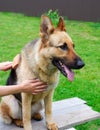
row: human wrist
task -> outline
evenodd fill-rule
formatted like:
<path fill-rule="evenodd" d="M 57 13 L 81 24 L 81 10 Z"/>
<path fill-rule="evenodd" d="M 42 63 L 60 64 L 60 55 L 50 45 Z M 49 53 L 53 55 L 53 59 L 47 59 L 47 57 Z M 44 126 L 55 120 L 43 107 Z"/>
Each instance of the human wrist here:
<path fill-rule="evenodd" d="M 20 92 L 24 92 L 25 90 L 25 85 L 23 83 L 19 85 L 19 90 Z"/>
<path fill-rule="evenodd" d="M 18 84 L 19 85 L 15 85 L 15 89 L 16 93 L 19 93 L 23 91 L 23 86 Z"/>

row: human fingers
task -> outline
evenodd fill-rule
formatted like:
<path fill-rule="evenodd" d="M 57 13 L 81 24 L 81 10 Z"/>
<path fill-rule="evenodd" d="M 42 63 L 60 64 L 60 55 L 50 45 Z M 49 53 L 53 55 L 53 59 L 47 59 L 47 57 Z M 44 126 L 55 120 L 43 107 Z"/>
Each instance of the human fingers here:
<path fill-rule="evenodd" d="M 33 87 L 38 89 L 38 88 L 46 86 L 44 87 L 48 86 L 46 85 L 48 84 L 41 81 L 38 81 L 40 80 L 33 82 L 35 81 L 30 80 L 32 81 L 29 81 L 29 84 L 30 82 Z"/>
<path fill-rule="evenodd" d="M 30 79 L 30 81 L 34 83 L 36 82 L 40 83 L 38 82 L 42 83 L 45 83 L 46 85 L 46 82 L 44 82 L 37 78 L 33 79 Z"/>
<path fill-rule="evenodd" d="M 39 83 L 43 83 L 38 79 L 34 80 L 35 79 L 27 79 L 29 80 L 25 80 L 21 83 L 24 83 L 33 85 L 37 84 L 36 85 Z"/>
<path fill-rule="evenodd" d="M 5 62 L 0 63 L 4 65 L 12 64 L 12 61 L 7 61 Z"/>
<path fill-rule="evenodd" d="M 31 94 L 34 94 L 35 95 L 40 93 L 46 91 L 46 89 L 38 89 L 40 90 L 36 90 Z"/>
<path fill-rule="evenodd" d="M 12 65 L 12 62 L 8 61 L 0 63 L 0 67 L 4 67 L 10 65 Z"/>
<path fill-rule="evenodd" d="M 35 83 L 37 85 L 43 85 L 41 84 L 46 85 L 47 85 L 47 83 L 39 80 L 34 81 L 36 82 L 33 81 L 33 83 Z"/>
<path fill-rule="evenodd" d="M 12 68 L 12 62 L 4 62 L 1 67 L 1 70 L 5 70 L 4 71 L 8 70 Z"/>
<path fill-rule="evenodd" d="M 33 83 L 35 82 L 31 80 L 26 80 L 21 83 L 21 87 L 22 91 L 26 92 L 31 93 L 35 92 L 36 90 L 45 89 L 47 88 L 47 84 L 43 84 L 45 83 L 38 81 L 40 82 L 37 82 Z"/>
<path fill-rule="evenodd" d="M 48 85 L 42 84 L 43 85 L 39 85 L 35 87 L 36 90 L 43 89 L 47 89 Z"/>

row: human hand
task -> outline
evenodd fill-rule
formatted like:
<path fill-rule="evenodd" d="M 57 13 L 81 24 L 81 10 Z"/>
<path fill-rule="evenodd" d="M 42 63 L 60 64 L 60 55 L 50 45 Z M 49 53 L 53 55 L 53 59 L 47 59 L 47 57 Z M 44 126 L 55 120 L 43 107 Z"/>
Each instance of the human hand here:
<path fill-rule="evenodd" d="M 46 90 L 47 88 L 47 84 L 43 82 L 38 79 L 34 79 L 32 80 L 26 80 L 22 82 L 21 87 L 22 88 L 22 92 L 35 94 L 35 95 Z"/>
<path fill-rule="evenodd" d="M 12 68 L 12 62 L 8 61 L 0 63 L 0 70 L 6 71 Z"/>
<path fill-rule="evenodd" d="M 18 66 L 21 60 L 20 54 L 18 54 L 14 57 L 13 61 L 12 66 L 13 69 L 16 69 Z"/>

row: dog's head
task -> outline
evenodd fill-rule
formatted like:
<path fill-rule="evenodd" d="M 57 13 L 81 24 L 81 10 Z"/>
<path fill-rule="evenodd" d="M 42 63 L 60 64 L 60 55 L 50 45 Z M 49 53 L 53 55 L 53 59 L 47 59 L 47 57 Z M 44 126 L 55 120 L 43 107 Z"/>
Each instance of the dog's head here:
<path fill-rule="evenodd" d="M 46 16 L 42 16 L 41 18 L 40 33 L 42 43 L 41 45 L 41 49 L 40 49 L 42 54 L 47 58 L 49 62 L 52 62 L 53 66 L 54 66 L 61 71 L 64 76 L 68 77 L 68 80 L 72 81 L 74 78 L 74 74 L 72 70 L 73 69 L 79 69 L 83 67 L 84 65 L 83 61 L 81 59 L 76 53 L 74 49 L 74 45 L 72 40 L 68 34 L 67 34 L 65 25 L 64 21 L 62 17 L 59 18 L 59 21 L 57 26 L 55 29 L 50 19 Z"/>

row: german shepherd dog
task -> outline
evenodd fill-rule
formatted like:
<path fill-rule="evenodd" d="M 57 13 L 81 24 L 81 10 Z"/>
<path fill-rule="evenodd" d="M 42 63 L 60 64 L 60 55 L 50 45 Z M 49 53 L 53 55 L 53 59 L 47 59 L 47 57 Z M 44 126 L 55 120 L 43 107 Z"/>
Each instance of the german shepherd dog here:
<path fill-rule="evenodd" d="M 9 124 L 13 122 L 18 126 L 24 126 L 24 130 L 32 130 L 31 119 L 32 118 L 36 120 L 41 120 L 42 118 L 40 111 L 43 107 L 44 105 L 45 111 L 47 129 L 52 130 L 58 130 L 56 123 L 53 121 L 52 114 L 52 99 L 54 90 L 58 83 L 59 79 L 59 72 L 60 72 L 71 81 L 74 79 L 74 74 L 72 70 L 73 69 L 79 69 L 83 67 L 84 63 L 81 59 L 76 53 L 74 49 L 74 45 L 73 42 L 68 34 L 67 34 L 64 20 L 61 16 L 57 25 L 57 27 L 54 27 L 51 20 L 50 20 L 48 16 L 42 15 L 41 19 L 40 30 L 40 38 L 29 43 L 23 48 L 20 54 L 20 62 L 17 68 L 16 69 L 12 69 L 10 75 L 8 79 L 7 84 L 18 84 L 25 80 L 37 78 L 47 83 L 48 87 L 46 91 L 39 93 L 41 94 L 34 95 L 26 93 L 21 93 L 22 102 L 20 99 L 18 95 L 9 95 L 2 98 L 2 101 L 0 107 L 1 118 L 5 123 Z"/>

